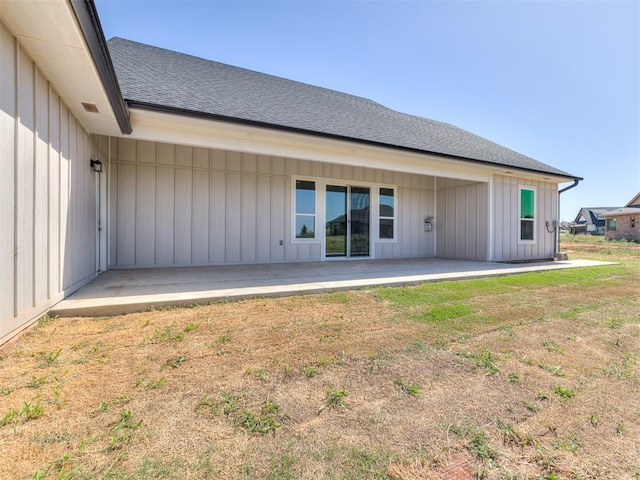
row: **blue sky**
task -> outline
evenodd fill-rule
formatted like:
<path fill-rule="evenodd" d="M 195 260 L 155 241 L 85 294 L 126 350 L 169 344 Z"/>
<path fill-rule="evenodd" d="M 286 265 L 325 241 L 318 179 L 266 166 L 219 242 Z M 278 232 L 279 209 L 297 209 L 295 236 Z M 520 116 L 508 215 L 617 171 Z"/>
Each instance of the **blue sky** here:
<path fill-rule="evenodd" d="M 640 191 L 640 2 L 633 0 L 553 0 L 331 1 L 241 1 L 209 1 L 95 0 L 106 38 L 117 36 L 372 99 L 388 107 L 411 114 L 450 123 L 585 179 L 578 187 L 561 195 L 561 220 L 571 220 L 581 206 L 622 206 Z"/>

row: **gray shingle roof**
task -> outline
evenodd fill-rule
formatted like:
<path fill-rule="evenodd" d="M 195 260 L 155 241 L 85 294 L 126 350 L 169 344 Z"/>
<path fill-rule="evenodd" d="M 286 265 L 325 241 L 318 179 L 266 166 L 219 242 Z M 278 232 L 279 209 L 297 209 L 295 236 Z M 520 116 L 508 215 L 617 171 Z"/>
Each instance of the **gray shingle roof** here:
<path fill-rule="evenodd" d="M 368 99 L 163 49 L 119 38 L 111 38 L 108 45 L 121 89 L 126 100 L 135 107 L 136 103 L 180 110 L 280 128 L 297 130 L 397 148 L 429 152 L 497 165 L 574 178 L 574 176 L 449 124 L 397 112 Z"/>

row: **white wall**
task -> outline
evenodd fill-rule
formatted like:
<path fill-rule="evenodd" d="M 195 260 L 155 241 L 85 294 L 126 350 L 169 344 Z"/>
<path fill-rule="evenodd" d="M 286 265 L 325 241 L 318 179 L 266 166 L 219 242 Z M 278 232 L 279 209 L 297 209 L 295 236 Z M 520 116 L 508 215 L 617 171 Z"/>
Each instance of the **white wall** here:
<path fill-rule="evenodd" d="M 373 244 L 376 258 L 434 256 L 434 235 L 423 231 L 423 217 L 433 214 L 433 177 L 405 174 L 381 170 L 302 160 L 121 138 L 111 138 L 109 171 L 110 211 L 110 267 L 252 263 L 321 260 L 321 243 L 299 244 L 291 242 L 291 178 L 296 175 L 318 178 L 398 186 L 398 242 Z"/>
<path fill-rule="evenodd" d="M 0 344 L 18 333 L 56 302 L 94 277 L 96 270 L 95 229 L 96 215 L 95 178 L 89 167 L 92 145 L 91 138 L 69 111 L 54 89 L 8 30 L 0 22 L 0 300 Z"/>
<path fill-rule="evenodd" d="M 554 183 L 545 182 L 500 175 L 495 175 L 493 181 L 493 206 L 494 228 L 493 234 L 494 242 L 493 256 L 495 261 L 521 260 L 548 258 L 553 257 L 555 252 L 554 233 L 547 231 L 545 221 L 551 222 L 558 219 L 558 186 Z M 535 187 L 536 193 L 536 237 L 534 243 L 523 243 L 519 242 L 518 234 L 519 214 L 518 208 L 519 186 L 528 186 Z"/>
<path fill-rule="evenodd" d="M 435 226 L 437 237 L 437 252 L 438 257 L 486 261 L 488 254 L 488 232 L 489 226 L 488 213 L 488 188 L 486 183 L 474 183 L 466 181 L 438 178 L 436 186 L 436 199 L 437 211 L 435 221 Z"/>

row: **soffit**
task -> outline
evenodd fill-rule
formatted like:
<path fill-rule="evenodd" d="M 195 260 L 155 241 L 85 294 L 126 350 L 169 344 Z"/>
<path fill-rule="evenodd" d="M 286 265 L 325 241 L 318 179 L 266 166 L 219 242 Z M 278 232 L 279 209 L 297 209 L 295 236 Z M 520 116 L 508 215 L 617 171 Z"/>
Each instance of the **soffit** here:
<path fill-rule="evenodd" d="M 76 117 L 90 133 L 109 135 L 121 135 L 117 120 L 70 3 L 66 0 L 33 1 L 29 0 L 0 0 L 0 18 L 11 31 Z M 83 102 L 97 106 L 98 113 L 87 112 L 82 105 Z"/>
<path fill-rule="evenodd" d="M 157 112 L 143 109 L 130 108 L 133 131 L 130 138 L 135 139 L 261 154 L 282 157 L 374 168 L 480 182 L 490 182 L 491 173 L 554 183 L 567 182 L 568 178 L 513 169 L 506 171 L 502 168 L 461 160 L 456 160 L 432 154 L 413 152 L 309 135 L 259 127 Z"/>

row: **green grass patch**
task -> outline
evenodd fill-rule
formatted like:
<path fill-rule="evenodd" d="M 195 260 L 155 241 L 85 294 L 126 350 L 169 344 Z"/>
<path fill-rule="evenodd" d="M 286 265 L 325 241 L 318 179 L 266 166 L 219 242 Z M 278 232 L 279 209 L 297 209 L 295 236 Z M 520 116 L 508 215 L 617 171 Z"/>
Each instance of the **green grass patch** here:
<path fill-rule="evenodd" d="M 121 412 L 119 421 L 110 428 L 110 443 L 108 447 L 108 451 L 118 450 L 122 449 L 131 442 L 137 430 L 142 424 L 142 420 L 135 420 L 130 410 L 123 409 Z"/>
<path fill-rule="evenodd" d="M 244 428 L 248 433 L 266 434 L 274 431 L 281 427 L 281 422 L 289 416 L 280 412 L 280 404 L 272 401 L 265 401 L 257 408 L 251 408 L 246 405 L 246 396 L 242 394 L 235 394 L 223 391 L 219 394 L 218 399 L 212 399 L 208 396 L 198 404 L 196 411 L 208 410 L 215 415 L 219 415 L 228 417 L 232 424 Z"/>
<path fill-rule="evenodd" d="M 606 367 L 602 369 L 605 375 L 614 377 L 618 379 L 623 380 L 632 378 L 636 375 L 635 370 L 637 359 L 637 355 L 629 352 L 625 352 L 620 360 L 616 362 L 612 362 Z"/>
<path fill-rule="evenodd" d="M 62 347 L 56 351 L 50 352 L 44 352 L 40 354 L 39 359 L 40 360 L 38 366 L 42 368 L 45 367 L 49 367 L 54 366 L 58 364 L 59 358 L 62 352 Z"/>
<path fill-rule="evenodd" d="M 323 405 L 320 409 L 321 412 L 325 408 L 333 409 L 337 408 L 341 408 L 346 409 L 347 405 L 345 399 L 349 394 L 344 390 L 340 390 L 334 391 L 328 388 L 326 397 Z"/>
<path fill-rule="evenodd" d="M 339 291 L 337 292 L 329 293 L 322 296 L 322 302 L 330 304 L 346 304 L 352 302 L 352 297 L 350 293 L 346 291 Z"/>
<path fill-rule="evenodd" d="M 555 393 L 559 395 L 562 399 L 566 399 L 573 398 L 575 395 L 575 391 L 572 389 L 566 388 L 559 385 L 554 389 Z"/>
<path fill-rule="evenodd" d="M 417 395 L 421 392 L 421 388 L 418 384 L 413 384 L 398 376 L 394 381 L 394 382 L 401 390 L 405 394 L 413 396 Z"/>
<path fill-rule="evenodd" d="M 500 371 L 496 364 L 497 357 L 494 353 L 486 349 L 485 349 L 478 353 L 474 353 L 466 351 L 458 354 L 466 358 L 472 360 L 477 367 L 481 368 L 489 375 L 494 375 L 496 376 L 500 374 Z"/>
<path fill-rule="evenodd" d="M 28 422 L 39 418 L 43 415 L 45 410 L 39 399 L 35 402 L 23 402 L 21 409 L 12 408 L 0 418 L 0 428 L 8 424 L 15 424 Z"/>
<path fill-rule="evenodd" d="M 501 277 L 439 282 L 406 287 L 381 287 L 374 290 L 377 301 L 386 302 L 396 313 L 395 320 L 411 320 L 428 326 L 430 333 L 450 341 L 460 334 L 467 335 L 502 327 L 513 324 L 513 318 L 506 318 L 500 315 L 494 315 L 482 308 L 489 298 L 491 304 L 513 301 L 513 297 L 523 291 L 533 292 L 547 288 L 560 287 L 578 288 L 601 287 L 605 281 L 608 287 L 626 285 L 629 281 L 628 277 L 636 274 L 630 264 L 527 273 Z M 592 303 L 566 305 L 559 308 L 555 315 L 573 319 L 582 313 L 596 310 L 601 307 Z M 535 314 L 527 312 L 527 322 L 536 321 Z M 527 308 L 526 299 L 522 298 L 523 308 Z M 516 303 L 520 302 L 519 295 Z"/>
<path fill-rule="evenodd" d="M 427 283 L 418 286 L 402 287 L 381 287 L 376 290 L 376 297 L 382 301 L 388 301 L 397 307 L 413 307 L 440 306 L 446 302 L 457 302 L 478 297 L 493 296 L 512 292 L 514 287 L 530 289 L 572 284 L 587 286 L 596 285 L 604 281 L 613 280 L 620 276 L 627 276 L 633 274 L 632 270 L 623 265 L 614 265 L 528 273 L 501 277 Z"/>
<path fill-rule="evenodd" d="M 471 307 L 463 303 L 449 303 L 446 304 L 435 306 L 422 313 L 417 319 L 418 321 L 427 322 L 433 322 L 438 323 L 462 317 L 471 313 L 472 311 Z"/>
<path fill-rule="evenodd" d="M 174 325 L 170 325 L 162 329 L 157 329 L 155 330 L 153 338 L 151 339 L 153 343 L 176 343 L 182 341 L 184 338 L 184 332 L 174 330 Z"/>
<path fill-rule="evenodd" d="M 282 425 L 278 423 L 279 417 L 279 411 L 280 405 L 276 403 L 267 401 L 263 404 L 258 412 L 247 410 L 243 410 L 241 414 L 235 418 L 235 423 L 242 427 L 250 433 L 266 434 L 270 432 L 273 432 Z"/>

